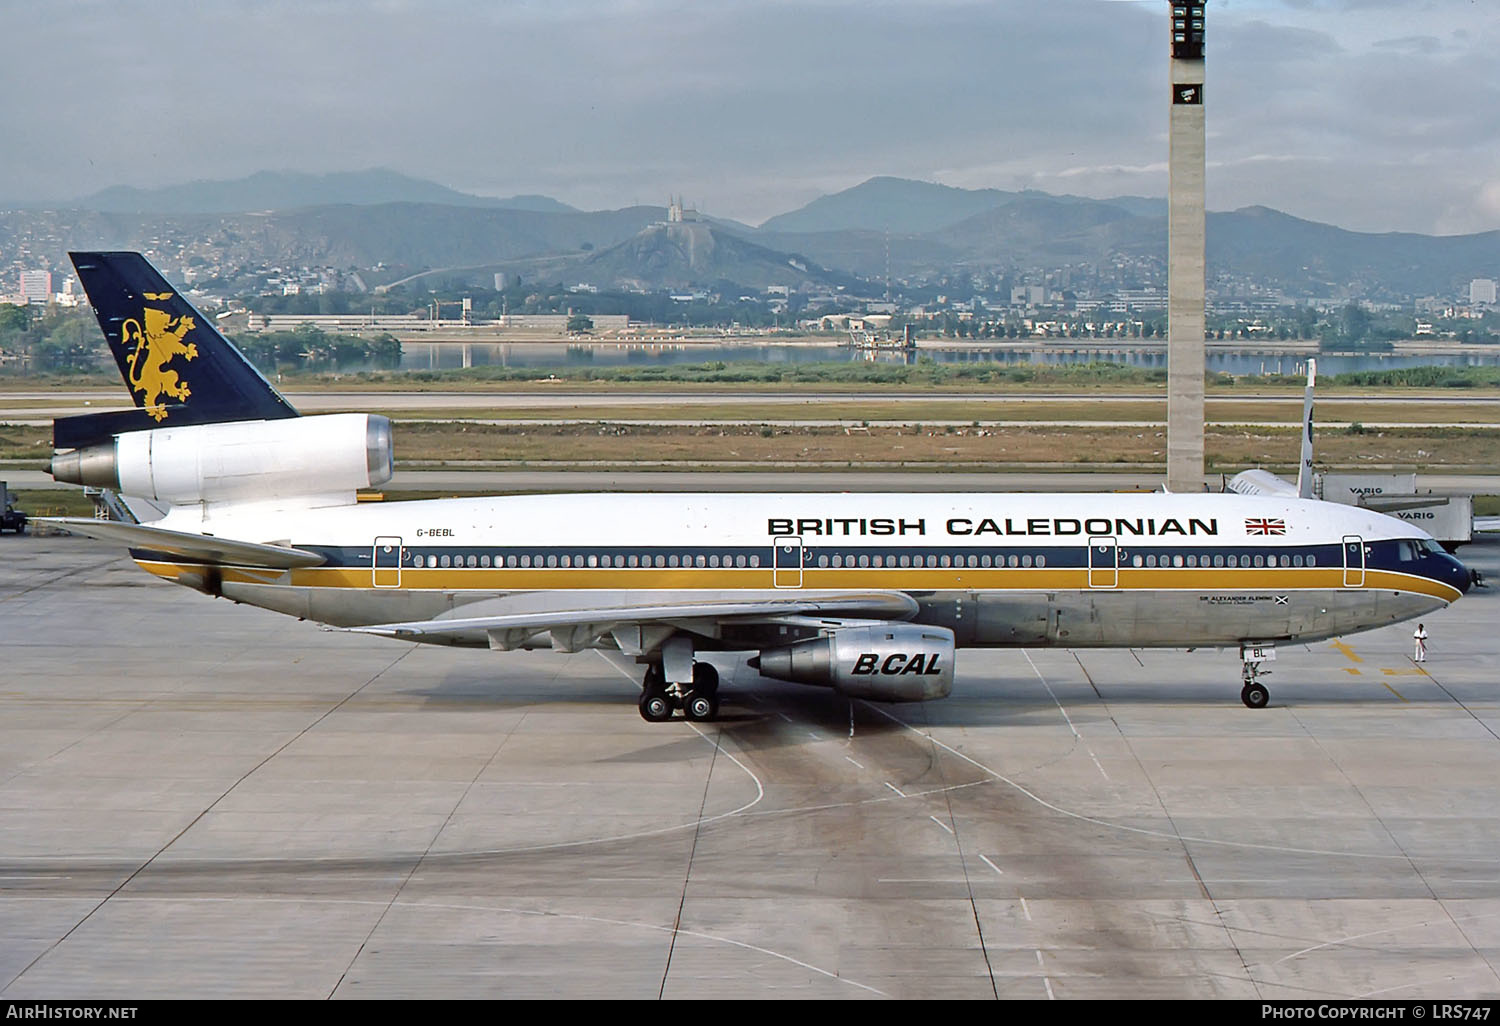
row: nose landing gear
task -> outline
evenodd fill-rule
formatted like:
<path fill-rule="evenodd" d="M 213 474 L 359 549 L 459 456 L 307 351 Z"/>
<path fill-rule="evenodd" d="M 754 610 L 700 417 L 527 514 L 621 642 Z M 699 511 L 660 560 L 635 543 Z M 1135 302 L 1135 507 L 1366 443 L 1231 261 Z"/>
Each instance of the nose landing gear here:
<path fill-rule="evenodd" d="M 1250 709 L 1263 709 L 1269 704 L 1269 693 L 1267 688 L 1259 682 L 1259 678 L 1269 675 L 1271 671 L 1260 669 L 1261 662 L 1275 660 L 1275 649 L 1269 646 L 1241 646 L 1243 685 L 1241 695 L 1242 702 Z"/>

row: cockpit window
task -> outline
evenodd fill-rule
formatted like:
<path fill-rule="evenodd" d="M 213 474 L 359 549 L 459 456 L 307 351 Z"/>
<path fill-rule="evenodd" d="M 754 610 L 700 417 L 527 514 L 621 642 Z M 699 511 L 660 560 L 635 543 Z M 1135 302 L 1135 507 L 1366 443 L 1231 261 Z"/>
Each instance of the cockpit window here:
<path fill-rule="evenodd" d="M 1421 543 L 1411 540 L 1399 540 L 1397 544 L 1397 550 L 1398 561 L 1403 562 L 1414 562 L 1418 557 L 1418 545 Z"/>

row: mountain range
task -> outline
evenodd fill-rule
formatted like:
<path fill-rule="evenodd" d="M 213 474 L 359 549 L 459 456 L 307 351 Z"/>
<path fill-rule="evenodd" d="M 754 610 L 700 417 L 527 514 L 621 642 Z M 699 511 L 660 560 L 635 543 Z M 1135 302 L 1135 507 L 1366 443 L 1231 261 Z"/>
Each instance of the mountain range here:
<path fill-rule="evenodd" d="M 149 190 L 117 185 L 61 205 L 108 213 L 161 214 L 230 213 L 295 209 L 334 204 L 373 205 L 399 202 L 526 210 L 553 213 L 576 213 L 577 209 L 545 196 L 523 195 L 502 199 L 464 193 L 433 182 L 407 176 L 388 169 L 379 168 L 360 171 L 316 175 L 287 171 L 263 171 L 235 180 L 197 181 Z"/>
<path fill-rule="evenodd" d="M 0 212 L 0 251 L 11 250 L 18 239 L 46 240 L 49 246 L 161 248 L 154 240 L 173 239 L 214 264 L 473 269 L 477 276 L 503 266 L 534 279 L 647 289 L 734 285 L 758 289 L 774 284 L 858 284 L 853 280 L 1028 272 L 1047 269 L 1133 265 L 1146 279 L 1166 264 L 1166 200 L 1143 197 L 1087 198 L 1034 191 L 973 190 L 881 176 L 767 220 L 759 228 L 711 217 L 667 226 L 664 207 L 639 206 L 610 211 L 582 211 L 544 196 L 481 197 L 383 169 L 332 175 L 262 172 L 237 181 L 199 182 L 164 189 L 107 189 L 66 205 Z M 1457 293 L 1472 277 L 1500 277 L 1500 231 L 1458 236 L 1356 233 L 1259 206 L 1208 214 L 1209 278 L 1229 276 L 1298 296 L 1350 294 L 1392 299 Z"/>

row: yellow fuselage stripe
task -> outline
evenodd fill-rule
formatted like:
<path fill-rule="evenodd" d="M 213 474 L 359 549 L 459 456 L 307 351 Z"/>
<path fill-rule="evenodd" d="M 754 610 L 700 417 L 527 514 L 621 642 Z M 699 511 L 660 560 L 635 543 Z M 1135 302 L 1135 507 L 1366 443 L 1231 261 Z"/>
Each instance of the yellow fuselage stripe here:
<path fill-rule="evenodd" d="M 658 590 L 759 591 L 769 590 L 988 591 L 1203 591 L 1388 590 L 1424 594 L 1450 603 L 1462 594 L 1456 588 L 1430 578 L 1384 570 L 1365 570 L 1362 583 L 1347 584 L 1344 568 L 1148 568 L 1090 569 L 1081 567 L 1036 569 L 924 568 L 774 570 L 770 568 L 587 569 L 427 568 L 376 569 L 344 567 L 282 571 L 224 567 L 221 576 L 226 583 L 273 584 L 293 587 L 425 591 Z M 174 579 L 184 572 L 198 572 L 196 566 L 139 559 L 138 564 L 157 576 Z M 1349 579 L 1358 582 L 1358 571 Z"/>

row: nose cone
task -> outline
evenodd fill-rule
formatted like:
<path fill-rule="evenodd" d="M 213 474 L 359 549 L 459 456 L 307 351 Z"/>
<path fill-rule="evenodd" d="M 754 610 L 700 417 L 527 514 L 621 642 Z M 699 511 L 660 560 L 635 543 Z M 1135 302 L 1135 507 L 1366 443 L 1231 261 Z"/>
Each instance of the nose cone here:
<path fill-rule="evenodd" d="M 1462 562 L 1452 555 L 1446 555 L 1447 569 L 1447 579 L 1445 583 L 1451 584 L 1463 593 L 1468 593 L 1473 583 L 1473 574 Z"/>

